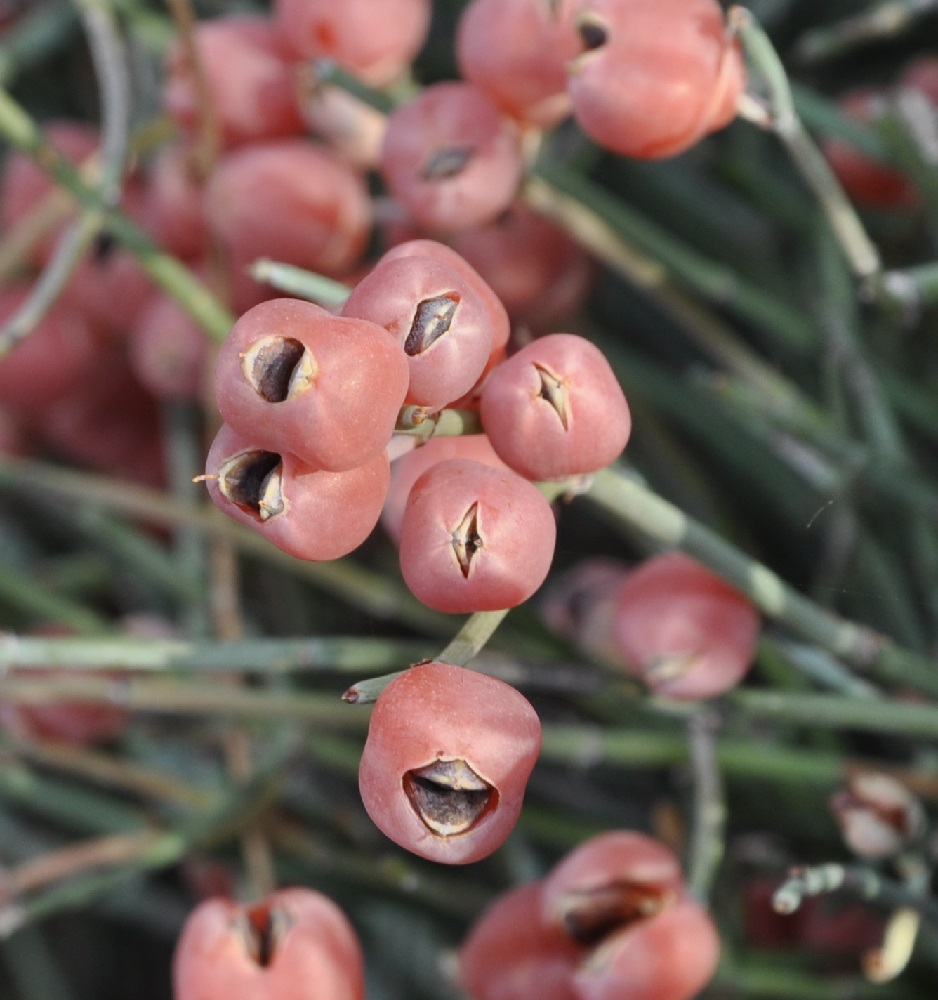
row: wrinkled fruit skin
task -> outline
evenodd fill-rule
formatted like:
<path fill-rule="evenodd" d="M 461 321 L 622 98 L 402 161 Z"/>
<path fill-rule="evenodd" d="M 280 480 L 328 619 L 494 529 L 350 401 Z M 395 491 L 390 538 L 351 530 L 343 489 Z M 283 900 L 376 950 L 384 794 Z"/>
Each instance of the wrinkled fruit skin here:
<path fill-rule="evenodd" d="M 379 829 L 394 842 L 425 859 L 451 864 L 467 864 L 488 856 L 504 842 L 520 815 L 525 786 L 541 747 L 541 726 L 536 713 L 523 695 L 506 683 L 470 670 L 440 661 L 414 666 L 389 684 L 376 701 L 360 765 L 359 784 L 364 807 Z M 425 807 L 415 795 L 413 773 L 441 762 L 463 762 L 459 770 L 488 788 L 474 793 L 478 800 L 477 816 L 458 832 L 441 833 L 432 826 L 441 817 L 449 823 L 449 805 Z M 458 791 L 450 800 L 469 798 Z"/>

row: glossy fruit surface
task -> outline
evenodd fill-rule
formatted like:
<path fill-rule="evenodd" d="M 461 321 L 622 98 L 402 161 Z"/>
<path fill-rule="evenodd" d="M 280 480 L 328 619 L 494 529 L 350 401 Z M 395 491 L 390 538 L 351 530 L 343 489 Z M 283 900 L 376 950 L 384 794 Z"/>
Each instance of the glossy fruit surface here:
<path fill-rule="evenodd" d="M 384 834 L 404 848 L 431 860 L 457 865 L 477 861 L 499 848 L 514 826 L 521 809 L 526 782 L 535 763 L 541 745 L 541 723 L 528 701 L 510 685 L 466 668 L 433 661 L 413 667 L 389 683 L 376 702 L 360 764 L 359 785 L 365 810 Z"/>

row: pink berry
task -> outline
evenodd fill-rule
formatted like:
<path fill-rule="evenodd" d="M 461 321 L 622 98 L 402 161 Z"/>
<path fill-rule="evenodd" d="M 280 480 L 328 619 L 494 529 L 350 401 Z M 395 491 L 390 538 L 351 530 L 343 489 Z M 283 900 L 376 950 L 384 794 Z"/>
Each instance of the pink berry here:
<path fill-rule="evenodd" d="M 483 387 L 481 407 L 482 424 L 502 460 L 521 475 L 534 480 L 548 480 L 595 472 L 614 461 L 625 447 L 631 431 L 630 411 L 622 390 L 603 353 L 589 341 L 571 334 L 555 334 L 537 339 L 494 369 Z"/>
<path fill-rule="evenodd" d="M 382 153 L 380 170 L 393 196 L 402 201 L 417 222 L 432 231 L 443 231 L 483 224 L 493 219 L 513 201 L 522 177 L 523 166 L 517 129 L 478 87 L 464 82 L 444 82 L 431 85 L 390 115 Z"/>
<path fill-rule="evenodd" d="M 576 1000 L 572 988 L 572 977 L 576 963 L 585 950 L 556 928 L 547 927 L 541 923 L 541 882 L 523 884 L 502 895 L 486 909 L 474 925 L 459 952 L 459 981 L 472 1000 Z"/>
<path fill-rule="evenodd" d="M 334 560 L 348 554 L 362 544 L 376 525 L 388 489 L 389 465 L 384 451 L 361 466 L 343 472 L 329 472 L 315 469 L 292 454 L 273 452 L 261 446 L 249 436 L 238 434 L 225 424 L 216 436 L 206 460 L 207 485 L 211 499 L 229 517 L 257 530 L 273 544 L 298 558 L 314 561 Z"/>
<path fill-rule="evenodd" d="M 426 470 L 441 461 L 452 459 L 467 459 L 495 467 L 504 467 L 484 434 L 433 437 L 424 444 L 392 461 L 390 491 L 381 516 L 381 523 L 393 540 L 399 542 L 406 503 L 415 482 Z"/>
<path fill-rule="evenodd" d="M 716 0 L 587 0 L 579 6 L 576 21 L 583 52 L 571 65 L 569 88 L 576 119 L 587 134 L 599 144 L 622 155 L 645 158 L 668 157 L 684 151 L 711 132 L 734 118 L 737 99 L 744 85 L 744 68 L 739 50 L 727 35 L 723 13 Z"/>
<path fill-rule="evenodd" d="M 414 666 L 389 684 L 376 701 L 360 763 L 359 782 L 363 805 L 374 822 L 392 841 L 420 856 L 443 863 L 462 864 L 480 860 L 498 848 L 512 830 L 520 813 L 526 783 L 540 750 L 541 726 L 534 709 L 518 691 L 501 681 L 442 661 Z"/>
<path fill-rule="evenodd" d="M 409 374 L 406 402 L 438 411 L 471 389 L 481 374 L 491 352 L 492 332 L 487 311 L 468 281 L 454 269 L 429 257 L 407 256 L 378 262 L 370 273 L 357 284 L 342 309 L 342 315 L 367 320 L 387 330 L 406 356 Z"/>
<path fill-rule="evenodd" d="M 743 678 L 753 660 L 760 627 L 759 615 L 749 600 L 701 564 L 681 552 L 670 552 L 648 560 L 626 577 L 613 600 L 612 641 L 631 671 L 656 693 L 670 698 L 694 700 L 712 697 L 732 688 Z"/>
<path fill-rule="evenodd" d="M 537 488 L 511 471 L 492 468 L 473 461 L 455 459 L 440 462 L 421 475 L 412 488 L 405 509 L 400 542 L 400 565 L 407 586 L 420 601 L 437 610 L 455 614 L 514 607 L 529 598 L 542 584 L 550 568 L 557 533 L 552 509 Z"/>
<path fill-rule="evenodd" d="M 284 39 L 296 56 L 305 59 L 329 58 L 372 85 L 380 86 L 392 82 L 407 69 L 424 42 L 429 27 L 431 10 L 429 0 L 344 0 L 340 3 L 330 0 L 274 0 L 275 15 Z"/>
<path fill-rule="evenodd" d="M 286 139 L 249 146 L 228 154 L 219 163 L 205 190 L 205 212 L 209 229 L 220 242 L 231 274 L 234 306 L 241 312 L 270 295 L 266 289 L 244 275 L 244 270 L 258 258 L 266 257 L 329 275 L 340 275 L 356 264 L 367 245 L 371 224 L 371 205 L 362 175 L 324 148 L 302 139 Z"/>
<path fill-rule="evenodd" d="M 268 450 L 292 452 L 314 468 L 342 472 L 360 465 L 384 450 L 393 432 L 408 385 L 408 363 L 402 348 L 384 328 L 363 319 L 336 317 L 315 304 L 298 299 L 278 298 L 256 305 L 238 320 L 219 351 L 215 375 L 216 398 L 221 415 L 232 427 Z"/>
<path fill-rule="evenodd" d="M 541 0 L 473 0 L 461 14 L 456 37 L 456 53 L 461 75 L 484 90 L 504 113 L 522 122 L 544 127 L 555 125 L 570 113 L 570 101 L 567 91 L 567 65 L 580 51 L 573 23 L 574 0 L 563 0 L 559 3 L 546 3 Z"/>
<path fill-rule="evenodd" d="M 361 948 L 352 926 L 338 907 L 326 897 L 308 888 L 289 888 L 276 891 L 254 905 L 245 905 L 221 898 L 208 899 L 189 915 L 176 947 L 173 963 L 173 1000 L 217 1000 L 220 996 L 245 1000 L 364 1000 L 364 969 Z"/>
<path fill-rule="evenodd" d="M 212 110 L 217 117 L 224 143 L 227 147 L 302 133 L 303 126 L 295 91 L 294 70 L 287 56 L 287 50 L 274 23 L 264 17 L 239 15 L 198 22 L 193 37 L 208 87 Z M 197 86 L 184 46 L 178 41 L 169 51 L 166 60 L 166 78 L 163 94 L 164 109 L 171 118 L 191 134 L 199 128 L 200 116 Z"/>

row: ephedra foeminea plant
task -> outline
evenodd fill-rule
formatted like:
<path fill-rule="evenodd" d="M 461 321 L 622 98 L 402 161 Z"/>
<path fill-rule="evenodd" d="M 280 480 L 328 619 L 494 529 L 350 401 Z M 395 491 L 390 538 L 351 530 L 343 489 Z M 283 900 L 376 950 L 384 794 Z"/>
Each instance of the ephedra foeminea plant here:
<path fill-rule="evenodd" d="M 0 133 L 9 141 L 0 194 L 0 995 L 51 1000 L 333 996 L 411 998 L 688 1000 L 692 997 L 931 997 L 935 973 L 931 827 L 935 733 L 934 352 L 928 336 L 934 307 L 933 59 L 928 5 L 901 4 L 888 24 L 862 5 L 578 0 L 275 2 L 229 12 L 129 4 L 15 5 L 0 13 Z M 900 196 L 868 200 L 843 167 L 845 146 L 885 175 Z M 857 114 L 844 94 L 875 94 Z M 146 636 L 124 631 L 145 614 Z"/>

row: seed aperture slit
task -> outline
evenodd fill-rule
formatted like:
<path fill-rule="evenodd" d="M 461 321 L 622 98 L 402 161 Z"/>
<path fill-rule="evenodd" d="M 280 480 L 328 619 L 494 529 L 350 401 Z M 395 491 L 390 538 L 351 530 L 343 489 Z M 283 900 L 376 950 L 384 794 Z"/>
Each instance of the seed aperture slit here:
<path fill-rule="evenodd" d="M 262 523 L 284 511 L 284 499 L 282 489 L 283 470 L 281 456 L 276 453 L 258 450 L 240 454 L 230 459 L 221 466 L 219 473 L 219 487 L 222 494 L 242 509 L 259 518 Z"/>
<path fill-rule="evenodd" d="M 478 822 L 495 795 L 495 790 L 462 759 L 438 760 L 424 767 L 407 772 L 404 777 L 404 788 L 412 808 L 428 829 L 442 837 L 453 836 L 468 831 Z"/>
<path fill-rule="evenodd" d="M 299 340 L 292 338 L 270 337 L 257 341 L 242 357 L 242 366 L 246 379 L 258 395 L 268 402 L 279 403 L 294 397 L 312 386 L 318 369 L 314 357 Z"/>

